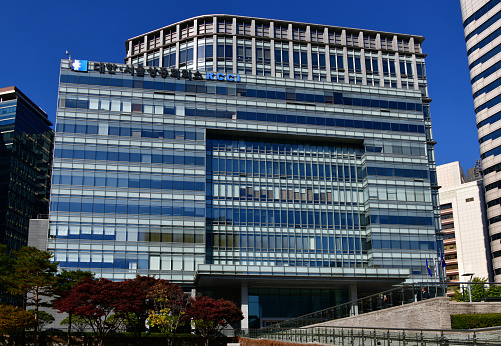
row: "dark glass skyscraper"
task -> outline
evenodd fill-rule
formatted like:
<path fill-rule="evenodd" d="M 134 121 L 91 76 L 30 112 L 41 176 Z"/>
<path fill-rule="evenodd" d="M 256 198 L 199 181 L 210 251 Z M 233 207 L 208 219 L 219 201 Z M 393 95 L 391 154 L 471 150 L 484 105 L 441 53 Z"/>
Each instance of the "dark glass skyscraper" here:
<path fill-rule="evenodd" d="M 47 215 L 49 211 L 49 198 L 52 163 L 52 153 L 54 133 L 50 127 L 52 123 L 48 120 L 46 113 L 37 106 L 16 87 L 0 88 L 0 243 L 7 245 L 9 249 L 14 250 L 27 245 L 29 223 L 29 219 L 34 218 L 41 214 Z"/>
<path fill-rule="evenodd" d="M 126 64 L 95 62 L 82 60 L 62 61 L 50 222 L 49 248 L 65 268 L 91 270 L 104 277 L 115 279 L 133 278 L 136 274 L 153 275 L 217 296 L 229 297 L 240 303 L 246 317 L 243 327 L 260 325 L 303 314 L 386 288 L 395 282 L 427 280 L 425 260 L 433 261 L 442 245 L 435 233 L 440 230 L 429 103 L 421 43 L 422 37 L 346 28 L 244 17 L 219 15 L 195 17 L 128 40 Z"/>

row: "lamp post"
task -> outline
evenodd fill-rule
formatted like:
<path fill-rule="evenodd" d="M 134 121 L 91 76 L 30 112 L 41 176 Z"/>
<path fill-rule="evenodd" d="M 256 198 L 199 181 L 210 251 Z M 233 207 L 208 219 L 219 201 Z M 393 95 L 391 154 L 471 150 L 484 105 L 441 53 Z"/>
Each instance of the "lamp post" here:
<path fill-rule="evenodd" d="M 469 302 L 472 302 L 471 289 L 471 284 L 474 273 L 467 273 L 460 275 L 464 277 L 466 276 L 470 276 L 468 288 L 469 296 Z"/>

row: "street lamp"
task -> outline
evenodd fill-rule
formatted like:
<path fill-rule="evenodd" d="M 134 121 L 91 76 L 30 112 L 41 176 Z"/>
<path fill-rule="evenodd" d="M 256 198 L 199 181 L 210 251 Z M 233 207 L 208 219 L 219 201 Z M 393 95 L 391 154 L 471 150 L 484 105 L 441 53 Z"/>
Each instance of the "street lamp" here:
<path fill-rule="evenodd" d="M 472 302 L 471 289 L 471 284 L 474 273 L 467 273 L 460 275 L 464 277 L 466 276 L 470 276 L 468 288 L 469 296 L 469 301 Z"/>

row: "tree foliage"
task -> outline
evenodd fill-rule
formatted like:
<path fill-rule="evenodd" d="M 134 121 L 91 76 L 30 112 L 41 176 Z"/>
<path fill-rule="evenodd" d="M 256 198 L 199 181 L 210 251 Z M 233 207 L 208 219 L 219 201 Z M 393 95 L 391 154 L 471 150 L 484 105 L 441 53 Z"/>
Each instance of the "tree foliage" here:
<path fill-rule="evenodd" d="M 172 341 L 170 337 L 174 337 L 178 327 L 183 325 L 188 319 L 187 312 L 190 301 L 189 296 L 177 285 L 164 280 L 157 280 L 157 282 L 150 288 L 147 296 L 152 301 L 154 309 L 150 310 L 148 318 L 148 323 L 150 326 L 159 328 L 161 332 L 167 334 L 170 343 Z"/>
<path fill-rule="evenodd" d="M 198 296 L 194 299 L 192 299 L 190 308 L 188 314 L 193 320 L 197 333 L 203 337 L 208 338 L 217 334 L 221 330 L 228 325 L 242 320 L 244 318 L 241 310 L 232 302 L 227 300 L 221 299 L 216 300 L 212 298 Z"/>
<path fill-rule="evenodd" d="M 118 284 L 123 296 L 114 305 L 116 315 L 116 318 L 121 318 L 123 322 L 127 327 L 129 331 L 133 331 L 136 337 L 140 337 L 142 332 L 144 332 L 146 320 L 151 309 L 155 308 L 153 300 L 148 297 L 148 293 L 155 285 L 159 280 L 152 277 L 138 275 L 135 279 L 122 281 L 117 283 Z"/>
<path fill-rule="evenodd" d="M 77 283 L 66 296 L 54 302 L 55 308 L 62 312 L 66 312 L 70 314 L 79 316 L 93 331 L 98 336 L 99 344 L 102 345 L 105 337 L 119 328 L 119 323 L 122 322 L 118 319 L 108 319 L 114 312 L 115 308 L 124 295 L 118 283 L 103 278 L 99 279 L 93 279 L 87 278 Z"/>
<path fill-rule="evenodd" d="M 34 316 L 32 312 L 26 311 L 20 308 L 8 305 L 0 305 L 0 340 L 2 344 L 6 343 L 5 339 L 6 335 L 12 335 L 21 330 L 35 326 L 35 321 Z"/>
<path fill-rule="evenodd" d="M 490 298 L 497 297 L 501 297 L 501 285 L 490 285 L 485 284 L 488 279 L 476 277 L 472 279 L 471 290 L 471 295 L 472 301 L 478 301 L 485 300 L 486 297 Z M 468 287 L 464 285 L 462 293 L 454 289 L 455 300 L 459 302 L 466 301 L 470 301 L 470 293 Z"/>
<path fill-rule="evenodd" d="M 57 267 L 58 263 L 51 262 L 53 255 L 49 252 L 40 250 L 34 247 L 24 247 L 19 250 L 13 252 L 14 258 L 12 265 L 12 270 L 8 279 L 8 288 L 11 293 L 25 296 L 25 308 L 29 305 L 34 305 L 34 315 L 35 323 L 34 332 L 35 340 L 37 340 L 38 332 L 39 307 L 44 296 L 50 296 L 52 286 L 56 283 L 55 275 L 57 271 Z"/>

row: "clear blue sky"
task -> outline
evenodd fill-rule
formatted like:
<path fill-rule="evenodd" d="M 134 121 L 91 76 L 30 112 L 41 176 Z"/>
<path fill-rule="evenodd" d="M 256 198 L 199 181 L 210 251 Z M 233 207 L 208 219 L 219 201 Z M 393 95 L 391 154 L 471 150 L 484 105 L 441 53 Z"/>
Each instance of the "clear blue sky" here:
<path fill-rule="evenodd" d="M 436 158 L 437 164 L 459 161 L 465 170 L 471 167 L 479 156 L 477 137 L 459 0 L 431 0 L 413 1 L 391 0 L 307 1 L 303 0 L 201 1 L 159 1 L 155 2 L 91 0 L 78 2 L 53 0 L 45 1 L 4 1 L 0 15 L 1 48 L 0 59 L 0 87 L 15 85 L 47 112 L 51 120 L 55 122 L 60 59 L 66 58 L 65 51 L 69 51 L 73 58 L 98 61 L 121 62 L 126 54 L 124 40 L 193 16 L 218 13 L 252 16 L 421 35 L 427 38 L 422 47 L 427 56 L 426 61 L 430 96 L 433 100 L 431 107 L 434 136 L 436 141 Z"/>

